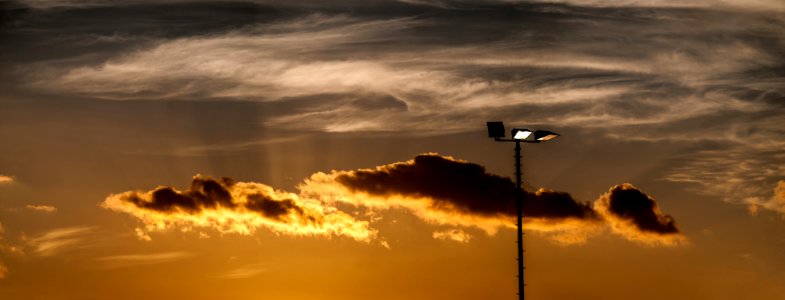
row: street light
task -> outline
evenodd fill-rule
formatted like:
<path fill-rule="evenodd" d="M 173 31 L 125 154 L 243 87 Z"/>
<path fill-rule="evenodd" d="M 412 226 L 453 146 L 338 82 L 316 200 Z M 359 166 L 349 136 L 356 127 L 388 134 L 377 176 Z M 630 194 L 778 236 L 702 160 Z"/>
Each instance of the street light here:
<path fill-rule="evenodd" d="M 523 211 L 523 196 L 522 183 L 521 160 L 521 142 L 532 143 L 537 143 L 550 140 L 559 136 L 559 134 L 550 131 L 542 130 L 534 130 L 515 128 L 511 130 L 511 139 L 505 139 L 505 131 L 503 122 L 487 122 L 488 135 L 496 141 L 501 142 L 515 142 L 516 189 L 515 190 L 517 217 L 517 223 L 518 273 L 518 281 L 519 299 L 524 300 L 524 279 L 523 275 L 524 267 L 523 253 L 524 253 L 522 241 L 523 233 L 522 227 Z"/>

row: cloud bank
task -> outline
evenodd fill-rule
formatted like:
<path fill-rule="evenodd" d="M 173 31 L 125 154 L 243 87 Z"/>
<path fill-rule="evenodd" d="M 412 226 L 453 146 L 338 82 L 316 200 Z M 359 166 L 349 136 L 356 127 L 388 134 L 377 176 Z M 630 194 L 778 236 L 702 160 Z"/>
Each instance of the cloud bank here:
<path fill-rule="evenodd" d="M 346 205 L 378 214 L 391 209 L 402 209 L 431 224 L 457 226 L 455 230 L 434 232 L 434 238 L 468 241 L 470 237 L 461 228 L 474 227 L 492 235 L 502 228 L 514 228 L 514 185 L 510 179 L 487 173 L 483 166 L 433 154 L 422 154 L 409 161 L 384 165 L 377 168 L 314 174 L 299 185 L 299 194 L 283 192 L 262 184 L 195 176 L 189 189 L 181 191 L 168 187 L 159 187 L 148 192 L 132 191 L 109 196 L 102 204 L 103 208 L 131 214 L 144 224 L 136 230 L 141 238 L 150 239 L 149 232 L 177 229 L 184 231 L 211 229 L 224 233 L 251 234 L 262 227 L 278 234 L 296 236 L 340 236 L 366 242 L 380 238 L 371 223 L 341 209 Z M 544 189 L 525 193 L 524 209 L 526 230 L 539 232 L 561 243 L 581 243 L 610 224 L 613 232 L 626 239 L 654 245 L 673 245 L 685 240 L 672 217 L 662 214 L 653 199 L 629 184 L 614 187 L 593 204 L 577 201 L 568 194 Z"/>

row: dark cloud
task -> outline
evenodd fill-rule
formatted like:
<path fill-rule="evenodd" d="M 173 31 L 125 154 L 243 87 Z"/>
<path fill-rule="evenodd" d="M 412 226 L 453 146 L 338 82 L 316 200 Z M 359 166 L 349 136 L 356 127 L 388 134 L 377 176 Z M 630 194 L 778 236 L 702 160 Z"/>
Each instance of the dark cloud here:
<path fill-rule="evenodd" d="M 462 213 L 496 216 L 500 215 L 515 216 L 515 206 L 514 197 L 515 185 L 509 178 L 487 173 L 484 167 L 476 164 L 456 160 L 436 155 L 419 155 L 410 163 L 393 164 L 381 169 L 373 170 L 360 170 L 338 175 L 335 180 L 355 191 L 361 191 L 376 195 L 401 195 L 433 198 L 433 209 L 457 210 Z M 588 203 L 582 203 L 574 199 L 567 193 L 542 189 L 534 193 L 526 192 L 524 200 L 524 213 L 530 217 L 559 219 L 564 218 L 593 219 L 597 217 Z"/>
<path fill-rule="evenodd" d="M 269 218 L 280 220 L 293 213 L 298 216 L 302 216 L 306 215 L 304 210 L 292 199 L 275 200 L 266 195 L 259 193 L 253 194 L 247 196 L 248 201 L 245 205 L 247 209 L 260 213 Z M 310 220 L 315 221 L 315 218 L 309 217 Z"/>
<path fill-rule="evenodd" d="M 650 197 L 634 187 L 628 184 L 623 184 L 611 188 L 608 194 L 603 196 L 600 201 L 606 202 L 608 210 L 611 214 L 619 218 L 632 221 L 639 230 L 646 232 L 651 232 L 661 234 L 674 234 L 680 232 L 676 225 L 675 220 L 669 215 L 663 215 L 660 211 L 655 201 Z"/>
<path fill-rule="evenodd" d="M 514 184 L 507 178 L 486 173 L 484 167 L 474 164 L 461 162 L 434 155 L 418 155 L 411 164 L 407 163 L 389 165 L 383 169 L 371 170 L 360 170 L 339 175 L 335 178 L 337 182 L 346 186 L 353 190 L 378 195 L 390 195 L 397 194 L 430 197 L 435 200 L 434 205 L 438 207 L 454 207 L 464 212 L 488 215 L 507 214 L 514 190 Z"/>
<path fill-rule="evenodd" d="M 195 177 L 192 182 L 191 186 L 188 190 L 181 192 L 169 187 L 160 187 L 152 191 L 150 199 L 144 199 L 140 194 L 133 194 L 128 196 L 127 200 L 140 208 L 166 212 L 183 211 L 192 213 L 207 209 L 225 208 L 232 209 L 237 206 L 227 188 L 233 184 L 232 180 L 228 178 L 222 178 L 218 180 L 206 177 Z"/>
<path fill-rule="evenodd" d="M 102 205 L 106 208 L 131 214 L 145 223 L 145 228 L 136 230 L 142 238 L 148 238 L 147 232 L 164 230 L 174 227 L 206 227 L 228 232 L 248 234 L 258 227 L 265 227 L 279 233 L 295 235 L 344 235 L 360 240 L 367 241 L 375 237 L 376 231 L 369 227 L 369 221 L 359 221 L 336 206 L 336 202 L 349 203 L 372 211 L 393 208 L 404 208 L 426 221 L 437 224 L 478 227 L 491 234 L 500 228 L 510 227 L 515 216 L 515 186 L 509 178 L 488 173 L 483 166 L 433 154 L 422 154 L 410 161 L 390 164 L 371 169 L 314 174 L 299 186 L 300 194 L 294 194 L 276 190 L 264 184 L 249 182 L 235 182 L 228 178 L 216 179 L 196 175 L 190 187 L 183 192 L 170 187 L 160 187 L 147 192 L 132 191 L 109 196 Z M 565 243 L 584 242 L 588 228 L 594 228 L 606 221 L 612 223 L 614 231 L 630 239 L 656 243 L 671 244 L 681 236 L 672 217 L 661 214 L 654 200 L 631 185 L 623 184 L 612 189 L 593 203 L 577 201 L 568 193 L 542 189 L 535 192 L 524 191 L 524 213 L 530 229 L 548 233 L 559 232 L 555 239 Z"/>
<path fill-rule="evenodd" d="M 366 193 L 382 199 L 403 196 L 410 200 L 396 200 L 416 202 L 423 198 L 430 199 L 429 210 L 466 216 L 496 217 L 509 220 L 515 216 L 514 183 L 508 178 L 487 173 L 480 165 L 431 154 L 418 156 L 410 162 L 392 164 L 372 169 L 332 173 L 334 180 L 355 192 Z M 612 224 L 616 232 L 630 239 L 651 243 L 677 244 L 681 233 L 672 217 L 661 213 L 655 201 L 650 197 L 630 184 L 625 183 L 614 187 L 593 203 L 577 201 L 568 193 L 543 189 L 525 194 L 523 210 L 525 217 L 553 225 L 573 221 L 596 223 L 606 221 Z M 400 206 L 421 209 L 415 204 L 397 203 L 392 206 Z M 444 219 L 442 223 L 451 223 Z"/>

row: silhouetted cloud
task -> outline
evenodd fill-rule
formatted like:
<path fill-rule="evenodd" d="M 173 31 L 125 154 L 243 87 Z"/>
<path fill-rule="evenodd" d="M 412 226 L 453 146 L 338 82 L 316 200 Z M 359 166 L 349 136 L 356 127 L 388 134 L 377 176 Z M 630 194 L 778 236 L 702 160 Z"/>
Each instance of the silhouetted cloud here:
<path fill-rule="evenodd" d="M 418 155 L 413 161 L 388 165 L 377 168 L 344 172 L 333 172 L 335 181 L 356 192 L 363 192 L 379 196 L 387 196 L 400 195 L 413 198 L 424 197 L 432 199 L 432 209 L 445 209 L 463 213 L 493 217 L 515 215 L 514 193 L 516 188 L 509 178 L 487 173 L 483 166 L 436 155 Z M 588 203 L 580 203 L 566 193 L 541 189 L 534 193 L 526 192 L 524 199 L 524 212 L 527 217 L 554 219 L 572 218 L 579 219 L 597 219 L 596 215 Z"/>
<path fill-rule="evenodd" d="M 487 173 L 480 165 L 432 154 L 418 155 L 411 161 L 386 165 L 370 169 L 315 174 L 300 187 L 302 191 L 313 197 L 373 208 L 405 208 L 429 222 L 448 225 L 474 226 L 493 234 L 500 227 L 510 227 L 515 216 L 514 183 L 508 178 Z M 570 194 L 544 189 L 525 193 L 523 209 L 528 229 L 552 234 L 553 239 L 566 243 L 583 243 L 588 236 L 598 231 L 598 226 L 605 220 L 615 227 L 614 232 L 630 240 L 667 244 L 673 244 L 683 238 L 671 217 L 662 215 L 654 200 L 630 184 L 613 187 L 611 193 L 602 196 L 593 204 L 575 200 Z M 645 233 L 649 240 L 640 239 L 640 232 Z M 606 213 L 601 208 L 608 207 L 608 203 L 612 213 Z"/>
<path fill-rule="evenodd" d="M 625 183 L 613 187 L 599 198 L 594 204 L 594 208 L 610 223 L 613 230 L 629 239 L 636 240 L 647 243 L 659 243 L 672 244 L 682 242 L 682 237 L 674 219 L 669 215 L 662 214 L 657 204 L 653 199 L 630 184 Z"/>
<path fill-rule="evenodd" d="M 405 209 L 426 222 L 435 224 L 478 228 L 491 235 L 503 228 L 514 228 L 515 210 L 515 187 L 511 179 L 488 173 L 479 165 L 434 154 L 422 154 L 409 161 L 384 165 L 377 168 L 314 174 L 299 185 L 300 194 L 286 193 L 260 183 L 236 182 L 227 178 L 217 179 L 196 175 L 188 189 L 184 191 L 162 186 L 147 192 L 131 191 L 107 197 L 102 207 L 129 214 L 141 220 L 144 226 L 136 229 L 140 239 L 150 239 L 149 232 L 177 229 L 184 231 L 211 229 L 224 233 L 252 234 L 256 229 L 265 228 L 279 234 L 317 236 L 345 236 L 360 241 L 370 241 L 377 238 L 377 231 L 372 228 L 372 214 L 394 208 Z M 543 189 L 533 192 L 524 191 L 525 226 L 527 230 L 539 232 L 559 242 L 568 244 L 585 242 L 588 237 L 601 231 L 604 222 L 609 222 L 616 233 L 628 239 L 656 244 L 673 244 L 683 238 L 672 217 L 661 214 L 654 200 L 628 183 L 612 189 L 593 204 L 576 200 L 567 193 Z M 471 236 L 460 228 L 435 232 L 432 237 L 467 242 Z M 370 211 L 367 221 L 358 219 L 361 214 L 345 212 L 339 204 L 347 204 Z"/>

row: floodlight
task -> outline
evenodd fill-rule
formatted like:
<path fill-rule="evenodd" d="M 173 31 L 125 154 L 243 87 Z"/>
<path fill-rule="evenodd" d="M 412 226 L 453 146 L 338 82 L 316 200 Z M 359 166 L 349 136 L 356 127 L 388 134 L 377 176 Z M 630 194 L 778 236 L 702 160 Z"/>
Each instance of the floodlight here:
<path fill-rule="evenodd" d="M 518 140 L 531 141 L 532 139 L 532 131 L 527 129 L 519 129 L 515 128 L 517 129 L 512 129 L 511 135 L 514 140 Z"/>
<path fill-rule="evenodd" d="M 504 127 L 503 122 L 487 122 L 488 136 L 491 138 L 504 138 L 505 136 L 505 131 Z"/>
<path fill-rule="evenodd" d="M 536 130 L 534 133 L 534 139 L 538 141 L 545 141 L 553 139 L 561 135 L 558 134 L 553 132 L 552 132 L 544 130 Z"/>

